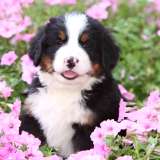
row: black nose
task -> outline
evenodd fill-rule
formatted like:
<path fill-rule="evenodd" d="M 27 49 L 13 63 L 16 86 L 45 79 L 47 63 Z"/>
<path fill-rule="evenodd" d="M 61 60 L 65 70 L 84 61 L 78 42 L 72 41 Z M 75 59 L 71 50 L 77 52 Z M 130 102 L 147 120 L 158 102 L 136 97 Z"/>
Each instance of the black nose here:
<path fill-rule="evenodd" d="M 79 61 L 77 58 L 73 57 L 70 57 L 65 60 L 66 65 L 69 69 L 73 69 Z"/>

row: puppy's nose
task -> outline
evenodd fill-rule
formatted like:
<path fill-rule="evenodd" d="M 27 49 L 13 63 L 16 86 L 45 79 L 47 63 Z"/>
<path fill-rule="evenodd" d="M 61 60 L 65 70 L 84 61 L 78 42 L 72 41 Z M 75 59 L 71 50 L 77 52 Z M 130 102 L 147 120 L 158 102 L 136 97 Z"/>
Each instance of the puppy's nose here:
<path fill-rule="evenodd" d="M 65 59 L 66 66 L 70 69 L 73 69 L 79 61 L 77 58 L 73 57 L 69 57 Z"/>

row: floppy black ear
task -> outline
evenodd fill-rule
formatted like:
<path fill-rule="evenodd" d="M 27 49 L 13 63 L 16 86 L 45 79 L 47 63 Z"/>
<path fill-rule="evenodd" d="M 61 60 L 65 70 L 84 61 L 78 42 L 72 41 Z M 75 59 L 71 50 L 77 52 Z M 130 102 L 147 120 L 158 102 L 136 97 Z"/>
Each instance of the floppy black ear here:
<path fill-rule="evenodd" d="M 35 36 L 31 41 L 29 52 L 29 56 L 33 61 L 34 65 L 37 66 L 39 65 L 42 54 L 42 43 L 44 39 L 45 34 L 45 30 L 44 32 L 45 28 L 43 27 L 39 29 L 37 34 Z"/>
<path fill-rule="evenodd" d="M 120 51 L 119 47 L 118 47 L 113 38 L 111 35 L 111 33 L 105 28 L 103 28 L 102 39 L 102 60 L 103 66 L 106 72 L 110 72 L 116 65 L 119 59 L 119 55 Z"/>

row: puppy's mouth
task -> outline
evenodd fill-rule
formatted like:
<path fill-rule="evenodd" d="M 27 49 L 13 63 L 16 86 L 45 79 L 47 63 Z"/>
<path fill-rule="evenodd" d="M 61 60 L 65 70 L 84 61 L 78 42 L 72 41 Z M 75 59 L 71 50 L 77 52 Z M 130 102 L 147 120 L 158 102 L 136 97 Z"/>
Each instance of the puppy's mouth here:
<path fill-rule="evenodd" d="M 71 70 L 66 70 L 68 71 L 65 71 L 62 73 L 61 74 L 64 78 L 68 80 L 72 80 L 76 79 L 79 75 L 79 74 Z"/>

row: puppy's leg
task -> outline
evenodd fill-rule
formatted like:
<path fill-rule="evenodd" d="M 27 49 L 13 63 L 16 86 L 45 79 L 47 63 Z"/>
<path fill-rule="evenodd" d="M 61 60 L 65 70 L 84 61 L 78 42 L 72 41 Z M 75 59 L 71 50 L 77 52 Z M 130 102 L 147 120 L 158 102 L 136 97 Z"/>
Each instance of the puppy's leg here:
<path fill-rule="evenodd" d="M 94 128 L 95 127 L 92 127 L 88 125 L 73 124 L 73 129 L 75 129 L 75 135 L 74 135 L 72 140 L 74 149 L 75 152 L 83 150 L 85 150 L 89 149 L 93 147 L 93 144 L 90 138 L 90 134 L 91 134 Z"/>
<path fill-rule="evenodd" d="M 45 144 L 45 142 L 46 140 L 42 130 L 38 121 L 32 116 L 28 114 L 23 114 L 20 116 L 21 124 L 19 132 L 22 133 L 20 132 L 25 131 L 29 133 L 34 135 L 35 137 L 40 139 L 41 141 L 41 145 Z"/>

